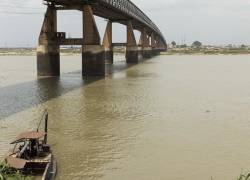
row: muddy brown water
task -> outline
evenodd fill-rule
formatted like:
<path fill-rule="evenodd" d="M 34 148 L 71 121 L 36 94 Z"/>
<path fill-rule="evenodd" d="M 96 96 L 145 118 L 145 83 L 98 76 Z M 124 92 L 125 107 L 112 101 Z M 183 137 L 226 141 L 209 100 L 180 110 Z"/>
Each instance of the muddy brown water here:
<path fill-rule="evenodd" d="M 94 78 L 82 79 L 81 74 L 81 61 L 79 56 L 63 56 L 61 61 L 62 69 L 62 77 L 55 78 L 36 79 L 36 57 L 0 57 L 0 157 L 2 158 L 10 147 L 8 143 L 19 133 L 28 130 L 34 130 L 44 110 L 49 109 L 49 143 L 51 144 L 58 161 L 58 172 L 57 179 L 62 180 L 162 180 L 170 179 L 175 180 L 212 180 L 234 180 L 243 171 L 250 171 L 250 56 L 246 55 L 239 56 L 158 56 L 135 66 L 127 67 L 122 57 L 116 57 L 116 61 L 113 67 L 109 67 L 110 74 L 105 78 L 100 79 Z"/>

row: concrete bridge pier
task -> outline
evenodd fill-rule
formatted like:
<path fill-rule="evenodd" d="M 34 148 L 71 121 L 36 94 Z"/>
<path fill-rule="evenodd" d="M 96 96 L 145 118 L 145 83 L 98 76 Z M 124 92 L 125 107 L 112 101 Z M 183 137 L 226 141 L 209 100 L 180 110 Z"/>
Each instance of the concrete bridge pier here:
<path fill-rule="evenodd" d="M 155 44 L 153 50 L 155 55 L 156 53 L 156 55 L 161 54 L 159 53 L 163 50 L 162 47 L 160 38 L 157 36 L 153 37 L 155 38 Z"/>
<path fill-rule="evenodd" d="M 82 57 L 82 75 L 85 76 L 105 76 L 105 61 L 104 48 L 100 43 L 100 37 L 96 23 L 94 17 L 92 9 L 90 5 L 84 5 L 83 8 L 83 36 Z"/>
<path fill-rule="evenodd" d="M 154 33 L 152 33 L 151 36 L 151 44 L 152 52 L 152 56 L 155 56 L 159 54 L 159 50 L 158 52 L 157 47 L 156 39 Z"/>
<path fill-rule="evenodd" d="M 159 53 L 163 51 L 166 51 L 167 49 L 167 44 L 166 44 L 160 39 L 159 39 L 158 43 L 157 47 L 158 45 Z"/>
<path fill-rule="evenodd" d="M 145 28 L 143 28 L 140 39 L 142 46 L 142 54 L 143 58 L 151 58 L 152 54 L 152 47 L 150 45 L 150 39 L 147 33 Z"/>
<path fill-rule="evenodd" d="M 54 6 L 53 7 L 52 5 L 47 7 L 47 9 L 42 27 L 39 38 L 39 44 L 37 48 L 37 75 L 40 76 L 59 76 L 60 74 L 60 50 L 57 35 L 58 37 L 57 28 L 57 12 Z"/>
<path fill-rule="evenodd" d="M 107 22 L 106 30 L 104 35 L 103 42 L 104 50 L 105 62 L 109 64 L 113 64 L 113 53 L 112 38 L 112 22 L 110 21 Z"/>
<path fill-rule="evenodd" d="M 114 56 L 112 44 L 112 22 L 110 21 L 108 21 L 105 33 L 104 35 L 102 44 L 104 48 L 104 52 L 105 62 L 109 64 L 113 64 L 114 60 Z"/>
<path fill-rule="evenodd" d="M 128 21 L 127 26 L 127 37 L 126 54 L 126 62 L 129 63 L 138 63 L 139 61 L 139 48 L 137 44 L 135 36 L 133 31 L 133 27 L 131 21 Z"/>

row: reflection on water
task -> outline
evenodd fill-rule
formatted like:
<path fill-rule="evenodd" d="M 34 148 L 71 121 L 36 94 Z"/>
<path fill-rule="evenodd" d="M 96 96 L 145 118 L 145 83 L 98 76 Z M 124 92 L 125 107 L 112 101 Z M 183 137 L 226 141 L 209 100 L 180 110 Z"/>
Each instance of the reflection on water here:
<path fill-rule="evenodd" d="M 249 145 L 250 127 L 249 113 L 250 103 L 250 63 L 249 56 L 159 56 L 134 66 L 128 66 L 121 61 L 122 57 L 116 57 L 117 60 L 113 66 L 108 66 L 107 70 L 109 74 L 106 78 L 97 79 L 93 78 L 83 79 L 80 72 L 81 62 L 80 57 L 62 57 L 62 76 L 58 78 L 47 78 L 36 80 L 35 71 L 35 57 L 0 57 L 0 157 L 3 158 L 4 154 L 9 148 L 9 143 L 19 132 L 35 129 L 45 107 L 49 112 L 49 139 L 59 163 L 59 170 L 57 179 L 76 180 L 100 179 L 104 180 L 117 179 L 121 180 L 134 179 L 141 180 L 164 179 L 190 179 L 194 180 L 207 179 L 221 179 L 234 180 L 241 171 L 250 169 Z"/>

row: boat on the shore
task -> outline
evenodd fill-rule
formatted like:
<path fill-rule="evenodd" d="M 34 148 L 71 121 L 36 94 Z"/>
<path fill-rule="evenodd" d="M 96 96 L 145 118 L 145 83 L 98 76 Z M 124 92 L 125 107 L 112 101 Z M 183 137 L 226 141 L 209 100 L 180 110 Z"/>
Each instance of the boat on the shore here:
<path fill-rule="evenodd" d="M 14 148 L 10 150 L 9 154 L 5 157 L 5 162 L 8 167 L 12 168 L 26 176 L 33 176 L 38 177 L 35 179 L 41 178 L 41 180 L 54 180 L 56 175 L 56 160 L 52 153 L 51 147 L 47 143 L 47 137 L 48 113 L 46 110 L 42 119 L 45 119 L 45 129 L 43 133 L 43 131 L 39 131 L 39 127 L 41 123 L 41 120 L 36 131 L 31 131 L 22 133 L 16 137 L 16 139 L 10 144 L 14 144 Z"/>

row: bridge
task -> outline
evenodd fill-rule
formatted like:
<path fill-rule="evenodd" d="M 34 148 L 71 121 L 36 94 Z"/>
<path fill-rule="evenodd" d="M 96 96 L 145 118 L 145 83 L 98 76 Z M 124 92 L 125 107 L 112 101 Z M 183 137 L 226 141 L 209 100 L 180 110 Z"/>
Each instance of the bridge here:
<path fill-rule="evenodd" d="M 105 62 L 113 63 L 113 46 L 126 46 L 126 63 L 138 63 L 141 57 L 148 58 L 161 52 L 167 50 L 167 45 L 163 35 L 157 26 L 134 4 L 129 0 L 44 0 L 44 4 L 47 5 L 47 8 L 44 20 L 39 37 L 39 44 L 37 50 L 37 71 L 38 76 L 60 76 L 60 45 L 82 45 L 82 76 L 105 76 Z M 77 10 L 82 11 L 83 27 L 83 38 L 66 38 L 66 32 L 57 32 L 57 10 Z M 127 27 L 127 43 L 112 43 L 112 22 L 120 23 Z M 99 33 L 95 20 L 94 15 L 104 18 L 108 20 L 105 33 L 102 42 Z M 134 32 L 135 29 L 141 32 L 140 41 L 137 43 Z"/>

